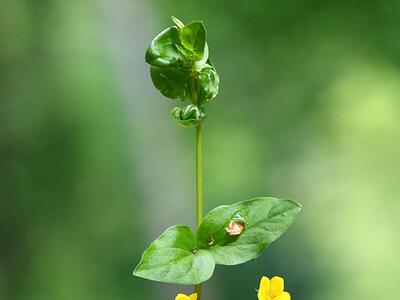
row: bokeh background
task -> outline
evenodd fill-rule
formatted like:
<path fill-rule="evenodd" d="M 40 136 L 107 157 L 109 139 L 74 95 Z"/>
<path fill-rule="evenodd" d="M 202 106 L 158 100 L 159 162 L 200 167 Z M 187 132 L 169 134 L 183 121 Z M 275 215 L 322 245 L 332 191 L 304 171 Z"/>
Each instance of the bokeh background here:
<path fill-rule="evenodd" d="M 167 227 L 177 223 L 194 225 L 194 130 L 178 127 L 169 116 L 169 110 L 176 104 L 160 95 L 152 85 L 143 55 L 152 38 L 162 29 L 172 24 L 169 17 L 172 13 L 186 22 L 200 18 L 206 23 L 211 56 L 221 77 L 220 95 L 207 106 L 208 118 L 204 127 L 204 170 L 206 210 L 259 195 L 289 197 L 298 200 L 305 207 L 294 225 L 258 259 L 248 264 L 232 267 L 217 267 L 214 278 L 204 284 L 204 299 L 256 299 L 256 289 L 262 275 L 282 275 L 294 300 L 394 299 L 400 277 L 400 2 L 396 0 L 372 1 L 324 1 L 302 0 L 287 1 L 93 0 L 47 1 L 2 0 L 0 4 L 0 300 L 174 299 L 177 292 L 191 292 L 191 287 L 169 285 L 133 278 L 131 273 L 146 246 Z"/>

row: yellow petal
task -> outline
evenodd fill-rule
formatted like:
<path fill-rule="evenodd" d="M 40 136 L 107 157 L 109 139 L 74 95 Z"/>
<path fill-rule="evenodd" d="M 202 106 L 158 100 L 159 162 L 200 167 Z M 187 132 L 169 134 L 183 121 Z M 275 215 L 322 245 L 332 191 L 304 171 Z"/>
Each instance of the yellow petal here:
<path fill-rule="evenodd" d="M 175 299 L 176 300 L 190 300 L 190 298 L 186 295 L 182 294 L 178 294 Z M 197 295 L 196 296 L 197 298 Z"/>
<path fill-rule="evenodd" d="M 271 279 L 270 296 L 272 298 L 279 296 L 283 293 L 284 289 L 284 282 L 283 278 L 276 276 Z"/>
<path fill-rule="evenodd" d="M 194 293 L 189 296 L 189 300 L 197 300 L 197 293 Z"/>
<path fill-rule="evenodd" d="M 270 281 L 268 277 L 263 276 L 260 282 L 259 290 L 258 291 L 258 295 L 257 295 L 259 300 L 268 300 L 270 291 Z"/>
<path fill-rule="evenodd" d="M 291 300 L 291 297 L 289 293 L 287 292 L 285 292 L 279 296 L 275 298 L 272 299 L 274 300 Z"/>

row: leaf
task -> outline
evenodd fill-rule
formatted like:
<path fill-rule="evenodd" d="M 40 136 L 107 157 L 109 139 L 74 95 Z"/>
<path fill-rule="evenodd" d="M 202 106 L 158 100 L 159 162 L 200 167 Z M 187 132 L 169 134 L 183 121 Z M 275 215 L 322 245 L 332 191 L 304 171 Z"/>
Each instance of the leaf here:
<path fill-rule="evenodd" d="M 184 26 L 180 31 L 180 41 L 183 46 L 188 50 L 192 52 L 192 59 L 198 61 L 204 59 L 205 48 L 206 42 L 206 31 L 203 22 L 199 21 L 194 21 Z"/>
<path fill-rule="evenodd" d="M 190 104 L 185 107 L 181 108 L 182 107 L 176 107 L 172 109 L 171 113 L 172 117 L 176 120 L 177 123 L 185 127 L 193 127 L 198 125 L 204 121 L 206 115 L 203 108 L 197 106 L 192 104 Z"/>
<path fill-rule="evenodd" d="M 199 229 L 198 238 L 198 244 L 200 249 L 206 249 L 210 251 L 214 257 L 216 264 L 229 265 L 233 265 L 240 264 L 258 257 L 272 242 L 282 235 L 293 221 L 302 207 L 297 203 L 291 200 L 266 197 L 260 197 L 253 199 L 242 201 L 232 205 L 226 205 L 218 207 L 207 214 L 202 223 Z M 245 225 L 244 231 L 239 235 L 231 236 L 226 232 L 225 228 L 238 214 L 244 219 Z"/>
<path fill-rule="evenodd" d="M 203 58 L 199 61 L 197 62 L 201 65 L 205 65 L 203 64 L 208 63 L 209 59 L 209 51 L 208 44 L 206 41 L 204 51 Z M 211 65 L 210 63 L 209 65 Z"/>
<path fill-rule="evenodd" d="M 160 237 L 155 240 L 143 254 L 140 262 L 133 272 L 133 275 L 151 280 L 169 283 L 194 285 L 205 281 L 211 277 L 214 271 L 215 263 L 212 255 L 207 250 L 196 250 L 196 238 L 189 227 L 182 225 L 176 225 L 167 229 Z"/>
<path fill-rule="evenodd" d="M 184 27 L 184 23 L 176 17 L 172 15 L 171 16 L 172 21 L 176 24 L 176 26 L 180 29 L 182 29 Z"/>
<path fill-rule="evenodd" d="M 190 74 L 191 70 L 183 67 L 179 68 L 177 67 L 166 67 L 150 66 L 150 72 L 151 76 L 154 86 L 165 96 L 172 99 L 189 100 L 191 99 L 191 78 Z"/>
<path fill-rule="evenodd" d="M 218 94 L 219 86 L 219 76 L 216 71 L 214 67 L 208 64 L 204 64 L 201 68 L 196 74 L 196 80 L 197 98 L 200 103 L 205 103 L 210 101 Z"/>
<path fill-rule="evenodd" d="M 176 65 L 168 67 L 151 66 L 150 69 L 151 76 L 154 86 L 165 96 L 172 99 L 188 100 L 192 100 L 193 96 L 192 93 L 195 92 L 195 99 L 201 104 L 208 102 L 214 98 L 217 94 L 219 89 L 219 77 L 214 68 L 206 63 L 202 65 L 198 65 L 193 78 L 192 75 L 192 71 L 187 65 Z"/>
<path fill-rule="evenodd" d="M 166 29 L 160 33 L 154 38 L 146 52 L 145 59 L 150 65 L 164 67 L 169 66 L 175 64 L 184 60 L 184 58 L 181 54 L 176 47 L 176 44 L 180 44 L 180 40 L 179 35 L 180 35 L 180 31 L 177 27 L 173 26 Z"/>
<path fill-rule="evenodd" d="M 218 93 L 219 77 L 209 58 L 209 50 L 206 41 L 206 31 L 202 21 L 197 21 L 184 25 L 180 20 L 171 15 L 172 20 L 178 25 L 166 29 L 157 35 L 153 40 L 146 53 L 146 62 L 150 64 L 150 73 L 154 86 L 165 96 L 172 99 L 189 100 L 196 105 L 205 104 L 214 98 Z M 196 125 L 192 122 L 184 121 L 185 125 L 191 126 Z M 195 123 L 199 123 L 197 119 Z M 174 116 L 177 116 L 176 111 Z"/>

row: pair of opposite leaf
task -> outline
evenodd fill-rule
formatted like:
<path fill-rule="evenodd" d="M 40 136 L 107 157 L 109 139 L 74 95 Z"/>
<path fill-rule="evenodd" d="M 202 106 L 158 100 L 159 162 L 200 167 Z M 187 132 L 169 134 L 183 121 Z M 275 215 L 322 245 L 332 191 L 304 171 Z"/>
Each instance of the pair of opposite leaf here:
<path fill-rule="evenodd" d="M 205 118 L 205 114 L 202 105 L 213 99 L 218 94 L 219 77 L 214 67 L 209 58 L 208 47 L 206 40 L 206 31 L 204 25 L 201 21 L 195 21 L 185 25 L 181 21 L 174 17 L 172 18 L 176 25 L 165 29 L 154 38 L 146 53 L 146 62 L 150 64 L 150 73 L 154 86 L 165 96 L 172 99 L 188 100 L 192 103 L 183 108 L 177 107 L 172 110 L 172 116 L 179 124 L 188 127 L 196 126 L 202 122 Z"/>
<path fill-rule="evenodd" d="M 196 237 L 190 228 L 184 225 L 176 225 L 169 228 L 154 241 L 143 254 L 141 259 L 133 274 L 136 276 L 156 281 L 180 284 L 198 284 L 209 279 L 212 275 L 216 264 L 225 265 L 237 265 L 256 258 L 275 240 L 284 233 L 300 211 L 300 205 L 292 200 L 267 197 L 260 197 L 243 201 L 230 205 L 223 205 L 216 208 L 206 215 L 200 226 Z M 231 223 L 242 224 L 242 228 L 237 232 L 230 232 Z"/>

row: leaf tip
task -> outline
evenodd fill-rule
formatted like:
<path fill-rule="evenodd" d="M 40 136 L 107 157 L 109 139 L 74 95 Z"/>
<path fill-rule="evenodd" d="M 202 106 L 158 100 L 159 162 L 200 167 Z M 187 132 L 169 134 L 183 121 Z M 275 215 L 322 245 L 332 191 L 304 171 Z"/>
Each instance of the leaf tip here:
<path fill-rule="evenodd" d="M 138 273 L 140 272 L 138 270 L 140 266 L 140 262 L 134 269 L 132 273 L 133 276 L 139 277 Z"/>
<path fill-rule="evenodd" d="M 296 201 L 292 199 L 282 199 L 285 201 L 289 202 L 298 208 L 299 212 L 301 210 L 303 206 L 299 203 Z"/>
<path fill-rule="evenodd" d="M 183 22 L 173 15 L 170 16 L 172 20 L 176 25 L 179 29 L 181 29 L 185 26 Z"/>

